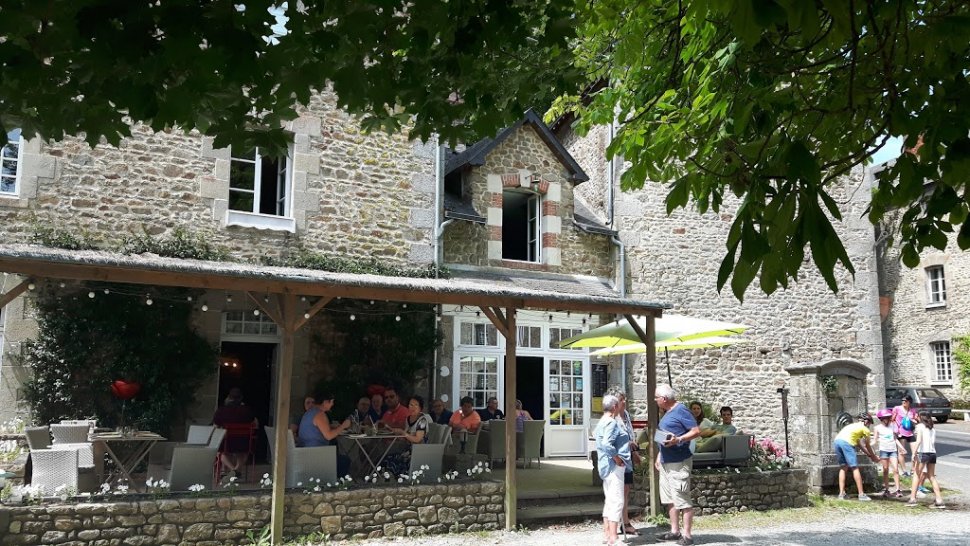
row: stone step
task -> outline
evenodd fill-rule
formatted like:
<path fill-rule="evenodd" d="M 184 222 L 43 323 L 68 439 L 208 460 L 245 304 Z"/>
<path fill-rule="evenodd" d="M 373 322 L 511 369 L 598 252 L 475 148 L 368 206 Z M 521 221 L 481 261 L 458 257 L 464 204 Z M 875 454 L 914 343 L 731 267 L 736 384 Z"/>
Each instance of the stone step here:
<path fill-rule="evenodd" d="M 565 522 L 578 522 L 590 520 L 602 521 L 603 500 L 595 502 L 589 501 L 570 504 L 551 504 L 539 506 L 518 506 L 516 513 L 516 523 L 527 526 L 540 526 Z M 631 505 L 629 509 L 631 517 L 640 515 L 643 511 L 643 507 Z"/>
<path fill-rule="evenodd" d="M 542 491 L 520 492 L 517 497 L 517 508 L 542 506 L 561 505 L 570 505 L 588 503 L 598 503 L 602 504 L 604 498 L 602 490 L 591 490 L 589 491 Z"/>

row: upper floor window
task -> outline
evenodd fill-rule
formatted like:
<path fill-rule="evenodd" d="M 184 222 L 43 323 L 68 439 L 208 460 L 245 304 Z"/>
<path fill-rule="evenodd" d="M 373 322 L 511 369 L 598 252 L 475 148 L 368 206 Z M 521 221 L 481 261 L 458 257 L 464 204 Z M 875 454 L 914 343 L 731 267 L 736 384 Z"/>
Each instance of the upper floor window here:
<path fill-rule="evenodd" d="M 17 128 L 8 132 L 0 156 L 0 194 L 8 194 L 17 195 L 19 188 L 23 148 L 23 139 L 21 135 L 21 129 Z"/>
<path fill-rule="evenodd" d="M 502 259 L 536 262 L 541 261 L 541 236 L 539 223 L 540 219 L 540 198 L 538 194 L 512 190 L 503 192 L 502 247 Z"/>
<path fill-rule="evenodd" d="M 942 306 L 946 304 L 946 292 L 944 268 L 942 265 L 927 267 L 925 271 L 926 277 L 927 306 Z"/>
<path fill-rule="evenodd" d="M 583 333 L 583 330 L 579 328 L 567 328 L 551 327 L 550 330 L 549 348 L 554 349 L 560 349 L 560 342 L 573 336 Z M 585 347 L 573 347 L 572 350 L 583 350 Z"/>
<path fill-rule="evenodd" d="M 239 154 L 231 153 L 229 192 L 229 210 L 235 211 L 274 216 L 285 217 L 291 216 L 289 201 L 292 184 L 288 158 L 275 158 L 261 155 L 258 147 Z"/>
<path fill-rule="evenodd" d="M 518 335 L 517 340 L 518 347 L 527 348 L 541 348 L 542 344 L 542 328 L 537 326 L 517 326 Z"/>
<path fill-rule="evenodd" d="M 937 383 L 952 383 L 953 378 L 952 367 L 952 358 L 949 340 L 930 343 L 933 365 L 932 378 L 932 382 Z"/>
<path fill-rule="evenodd" d="M 460 345 L 488 346 L 498 346 L 498 335 L 494 325 L 490 324 L 482 323 L 462 322 L 460 328 Z"/>

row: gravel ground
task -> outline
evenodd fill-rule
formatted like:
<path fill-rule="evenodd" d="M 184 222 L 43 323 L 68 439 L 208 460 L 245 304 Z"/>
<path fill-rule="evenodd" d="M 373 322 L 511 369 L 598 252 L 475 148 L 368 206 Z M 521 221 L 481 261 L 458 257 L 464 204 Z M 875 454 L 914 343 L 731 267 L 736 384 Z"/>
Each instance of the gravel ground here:
<path fill-rule="evenodd" d="M 696 545 L 820 545 L 851 544 L 855 546 L 883 546 L 887 544 L 950 545 L 970 544 L 970 511 L 893 508 L 882 514 L 875 506 L 869 512 L 857 512 L 830 508 L 825 510 L 813 509 L 784 511 L 780 513 L 717 518 L 700 518 L 694 536 Z M 563 525 L 518 532 L 471 533 L 417 538 L 379 539 L 353 542 L 364 546 L 481 546 L 490 545 L 569 546 L 594 546 L 602 543 L 601 527 L 591 523 Z M 627 544 L 633 545 L 658 543 L 653 535 L 664 530 L 640 524 L 641 537 L 631 537 Z"/>

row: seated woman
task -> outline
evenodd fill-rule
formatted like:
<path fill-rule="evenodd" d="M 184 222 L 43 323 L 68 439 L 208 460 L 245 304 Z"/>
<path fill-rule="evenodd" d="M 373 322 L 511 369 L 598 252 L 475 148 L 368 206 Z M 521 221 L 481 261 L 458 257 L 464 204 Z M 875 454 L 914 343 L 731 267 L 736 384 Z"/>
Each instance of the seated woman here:
<path fill-rule="evenodd" d="M 303 447 L 312 447 L 330 445 L 337 445 L 336 440 L 340 433 L 351 427 L 350 418 L 346 419 L 340 424 L 336 426 L 331 425 L 327 412 L 331 410 L 334 404 L 334 395 L 327 393 L 316 393 L 313 398 L 313 403 L 301 419 L 299 427 L 299 439 Z M 348 474 L 350 466 L 350 461 L 345 455 L 337 454 L 338 476 L 344 476 Z"/>
<path fill-rule="evenodd" d="M 395 434 L 402 435 L 404 440 L 410 444 L 427 443 L 429 425 L 432 423 L 431 417 L 424 413 L 424 399 L 420 396 L 415 395 L 410 398 L 408 405 L 409 412 L 404 428 L 391 428 Z M 394 475 L 399 476 L 409 474 L 410 470 L 411 451 L 409 446 L 404 449 L 385 458 L 384 464 Z"/>
<path fill-rule="evenodd" d="M 524 428 L 524 421 L 529 420 L 533 420 L 532 416 L 528 411 L 523 409 L 522 401 L 516 400 L 515 404 L 516 412 L 516 432 L 523 432 Z"/>
<path fill-rule="evenodd" d="M 733 411 L 731 407 L 727 406 L 723 406 L 720 410 L 721 424 L 713 424 L 708 430 L 710 433 L 706 435 L 704 430 L 702 430 L 702 438 L 697 441 L 696 452 L 707 452 L 718 451 L 721 445 L 720 436 L 738 434 L 737 428 L 733 425 Z"/>

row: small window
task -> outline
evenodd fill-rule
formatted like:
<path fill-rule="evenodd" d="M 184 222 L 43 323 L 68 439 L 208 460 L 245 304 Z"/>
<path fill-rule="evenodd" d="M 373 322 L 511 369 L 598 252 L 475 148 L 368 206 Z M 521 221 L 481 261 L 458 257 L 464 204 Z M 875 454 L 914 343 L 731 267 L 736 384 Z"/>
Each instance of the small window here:
<path fill-rule="evenodd" d="M 17 195 L 19 191 L 23 148 L 23 139 L 21 135 L 21 129 L 17 128 L 12 130 L 7 133 L 6 140 L 0 154 L 0 194 Z"/>
<path fill-rule="evenodd" d="M 460 337 L 460 345 L 483 346 L 498 346 L 497 335 L 497 331 L 493 325 L 484 323 L 476 323 L 464 322 L 461 324 Z"/>
<path fill-rule="evenodd" d="M 517 343 L 519 347 L 528 348 L 541 348 L 541 334 L 542 328 L 537 326 L 518 326 L 517 328 L 518 332 Z"/>
<path fill-rule="evenodd" d="M 946 292 L 944 268 L 941 264 L 940 266 L 933 266 L 926 268 L 926 279 L 927 301 L 927 306 L 944 306 L 946 303 Z"/>
<path fill-rule="evenodd" d="M 549 348 L 554 349 L 560 349 L 560 342 L 571 337 L 581 334 L 584 330 L 576 328 L 562 328 L 552 327 L 549 329 L 550 333 Z M 573 350 L 583 350 L 583 347 L 572 347 Z"/>
<path fill-rule="evenodd" d="M 503 195 L 502 252 L 503 259 L 533 262 L 538 262 L 541 258 L 541 241 L 539 225 L 540 198 L 538 194 L 515 191 L 505 191 Z"/>
<path fill-rule="evenodd" d="M 230 167 L 229 210 L 281 217 L 290 217 L 289 201 L 291 178 L 288 171 L 288 158 L 275 158 L 261 155 L 259 147 L 237 155 L 232 153 Z"/>
<path fill-rule="evenodd" d="M 488 399 L 492 397 L 498 397 L 498 359 L 494 357 L 474 356 L 464 356 L 459 360 L 459 390 L 460 396 L 470 396 L 473 400 L 474 407 L 481 408 L 485 407 Z"/>
<path fill-rule="evenodd" d="M 238 335 L 257 336 L 278 337 L 278 332 L 277 325 L 267 316 L 263 314 L 255 315 L 251 312 L 239 311 L 228 311 L 223 314 L 223 335 Z"/>
<path fill-rule="evenodd" d="M 933 362 L 933 373 L 932 375 L 934 383 L 952 383 L 953 378 L 952 369 L 952 359 L 949 341 L 938 341 L 930 344 Z"/>

